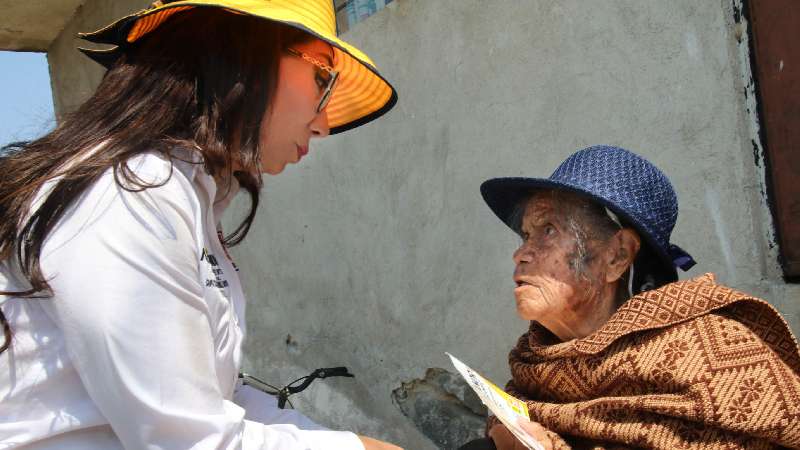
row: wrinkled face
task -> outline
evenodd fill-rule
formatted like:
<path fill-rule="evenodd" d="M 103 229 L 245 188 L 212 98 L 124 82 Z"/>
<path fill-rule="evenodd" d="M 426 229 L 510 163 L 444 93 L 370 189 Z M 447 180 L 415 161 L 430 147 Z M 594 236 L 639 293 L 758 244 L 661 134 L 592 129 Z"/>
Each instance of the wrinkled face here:
<path fill-rule="evenodd" d="M 317 113 L 316 109 L 327 83 L 327 75 L 316 66 L 304 59 L 287 53 L 280 59 L 278 81 L 271 109 L 265 115 L 261 125 L 260 136 L 261 167 L 263 172 L 274 175 L 282 172 L 288 163 L 297 163 L 309 152 L 310 139 L 326 137 L 329 132 L 326 110 Z M 304 53 L 333 67 L 333 50 L 326 42 L 314 40 L 310 42 L 298 44 L 292 47 L 296 51 Z"/>
<path fill-rule="evenodd" d="M 605 283 L 604 259 L 599 257 L 606 250 L 606 240 L 613 232 L 603 227 L 593 226 L 588 202 L 575 195 L 550 191 L 535 193 L 525 205 L 520 229 L 523 241 L 513 257 L 515 264 L 514 280 L 516 284 L 515 294 L 518 315 L 525 320 L 537 320 L 552 331 L 547 322 L 580 323 L 595 311 Z"/>

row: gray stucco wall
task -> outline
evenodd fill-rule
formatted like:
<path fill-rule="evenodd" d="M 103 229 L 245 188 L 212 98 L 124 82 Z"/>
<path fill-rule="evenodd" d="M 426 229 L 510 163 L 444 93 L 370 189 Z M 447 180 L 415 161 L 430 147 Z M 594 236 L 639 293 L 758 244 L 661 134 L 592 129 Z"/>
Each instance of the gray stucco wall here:
<path fill-rule="evenodd" d="M 247 370 L 276 383 L 287 382 L 318 367 L 346 365 L 358 376 L 353 380 L 325 380 L 302 394 L 294 404 L 323 423 L 393 440 L 410 449 L 435 448 L 391 402 L 391 391 L 435 366 L 451 369 L 443 351 L 453 353 L 500 383 L 507 379 L 506 353 L 527 325 L 515 317 L 511 275 L 516 238 L 485 208 L 478 191 L 479 182 L 494 176 L 547 176 L 570 152 L 593 143 L 617 144 L 643 154 L 669 174 L 679 194 L 681 210 L 673 241 L 690 251 L 700 263 L 686 277 L 714 271 L 719 281 L 766 298 L 782 311 L 796 331 L 800 329 L 800 286 L 782 282 L 766 203 L 747 53 L 747 25 L 734 20 L 738 0 L 693 1 L 609 0 L 590 4 L 579 0 L 550 1 L 398 0 L 343 36 L 367 52 L 399 90 L 400 100 L 394 111 L 375 123 L 312 145 L 311 156 L 278 177 L 267 177 L 259 217 L 247 241 L 233 251 L 249 294 Z M 73 50 L 70 36 L 140 6 L 142 2 L 90 0 L 49 51 L 57 110 L 67 110 L 82 101 L 99 78 L 99 71 Z M 237 203 L 231 216 L 244 210 Z"/>
<path fill-rule="evenodd" d="M 85 0 L 83 5 L 79 7 L 74 16 L 49 47 L 48 56 L 56 117 L 73 110 L 91 95 L 102 78 L 104 71 L 100 65 L 95 63 L 76 49 L 77 47 L 98 48 L 103 47 L 77 39 L 77 33 L 95 31 L 110 23 L 111 21 L 146 7 L 153 2 L 146 0 Z"/>

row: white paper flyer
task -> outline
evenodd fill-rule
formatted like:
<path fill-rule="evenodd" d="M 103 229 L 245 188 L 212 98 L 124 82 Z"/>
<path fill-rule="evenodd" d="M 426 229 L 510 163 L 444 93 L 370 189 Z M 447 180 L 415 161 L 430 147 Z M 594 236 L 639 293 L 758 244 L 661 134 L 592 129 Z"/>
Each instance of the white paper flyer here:
<path fill-rule="evenodd" d="M 532 450 L 544 450 L 543 445 L 531 437 L 516 424 L 519 416 L 529 420 L 528 409 L 524 402 L 510 395 L 450 354 L 446 352 L 455 367 L 491 412 L 525 445 Z"/>

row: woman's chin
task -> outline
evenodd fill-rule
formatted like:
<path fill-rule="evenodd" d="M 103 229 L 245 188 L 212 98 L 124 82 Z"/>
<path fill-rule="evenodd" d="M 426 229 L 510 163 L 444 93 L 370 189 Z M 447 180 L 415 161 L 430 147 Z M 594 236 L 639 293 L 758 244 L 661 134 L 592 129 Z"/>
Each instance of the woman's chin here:
<path fill-rule="evenodd" d="M 527 321 L 536 320 L 546 313 L 545 303 L 540 299 L 525 297 L 516 297 L 516 307 L 517 315 L 522 319 Z"/>
<path fill-rule="evenodd" d="M 262 165 L 262 173 L 264 173 L 270 175 L 276 175 L 281 173 L 284 171 L 286 164 L 281 164 L 279 165 L 269 165 L 271 166 Z"/>

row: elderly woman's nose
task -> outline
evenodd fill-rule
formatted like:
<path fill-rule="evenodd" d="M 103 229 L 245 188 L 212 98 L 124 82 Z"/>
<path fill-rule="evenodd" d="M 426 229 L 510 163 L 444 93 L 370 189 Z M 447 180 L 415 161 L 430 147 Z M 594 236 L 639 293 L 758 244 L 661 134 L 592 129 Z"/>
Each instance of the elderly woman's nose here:
<path fill-rule="evenodd" d="M 516 251 L 514 252 L 512 257 L 514 262 L 518 265 L 522 263 L 531 262 L 533 254 L 531 246 L 526 243 L 522 243 Z"/>

